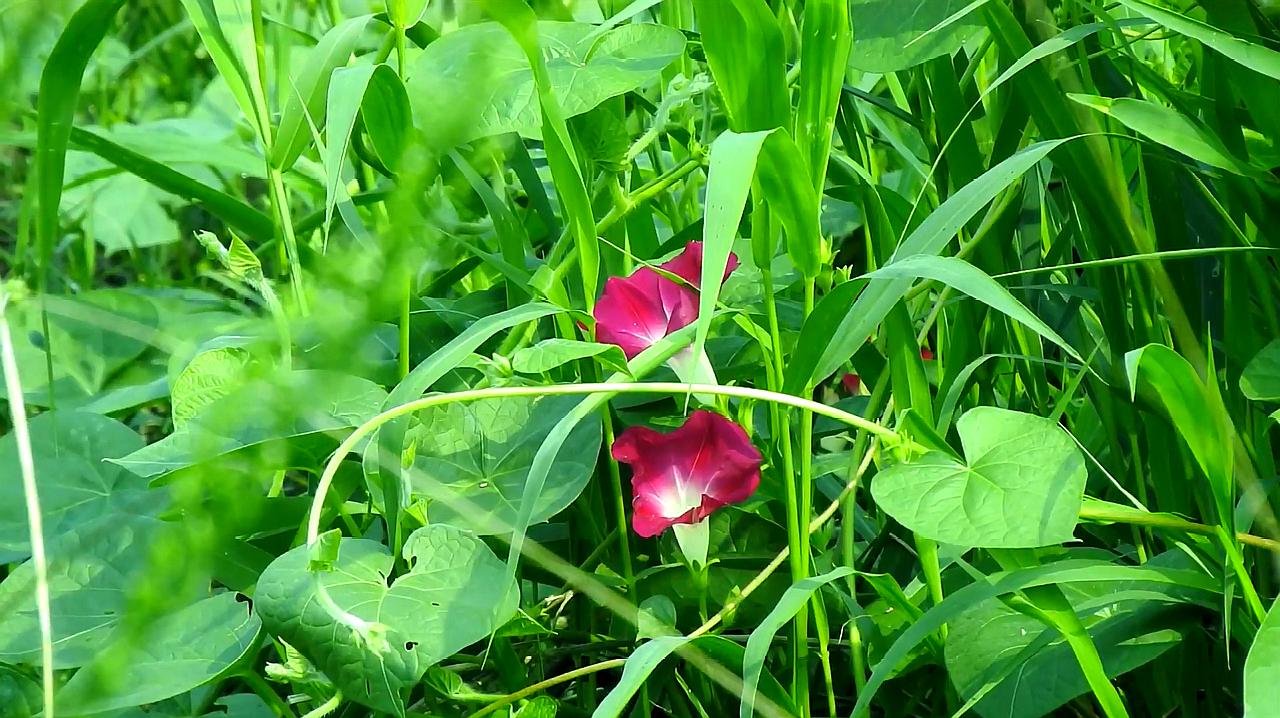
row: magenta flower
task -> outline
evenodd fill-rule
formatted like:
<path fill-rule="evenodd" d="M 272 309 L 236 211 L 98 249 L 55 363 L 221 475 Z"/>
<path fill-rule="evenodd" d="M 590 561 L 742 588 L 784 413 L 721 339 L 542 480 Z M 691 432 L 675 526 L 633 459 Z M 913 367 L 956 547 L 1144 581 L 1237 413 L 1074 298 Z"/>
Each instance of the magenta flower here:
<path fill-rule="evenodd" d="M 652 537 L 677 524 L 696 524 L 722 506 L 744 501 L 756 491 L 760 481 L 761 456 L 741 426 L 718 414 L 704 410 L 694 411 L 683 426 L 668 434 L 663 434 L 645 427 L 629 427 L 613 442 L 612 455 L 617 461 L 630 465 L 633 472 L 633 528 L 641 537 Z"/>
<path fill-rule="evenodd" d="M 662 269 L 683 279 L 687 284 L 675 281 L 648 267 L 642 267 L 627 278 L 613 277 L 607 280 L 604 291 L 594 309 L 597 341 L 618 345 L 629 360 L 669 334 L 692 323 L 697 317 L 699 297 L 698 290 L 702 270 L 703 250 L 702 242 L 689 242 L 682 254 L 660 265 Z M 738 259 L 731 252 L 724 276 L 728 276 L 738 265 Z"/>

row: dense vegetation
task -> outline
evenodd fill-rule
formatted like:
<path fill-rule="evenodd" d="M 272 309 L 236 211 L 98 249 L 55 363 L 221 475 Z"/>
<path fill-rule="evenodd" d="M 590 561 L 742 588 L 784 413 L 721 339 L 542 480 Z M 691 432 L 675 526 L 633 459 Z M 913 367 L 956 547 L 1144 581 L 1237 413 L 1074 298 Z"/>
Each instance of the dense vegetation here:
<path fill-rule="evenodd" d="M 1280 18 L 1270 0 L 126 0 L 11 0 L 0 5 L 0 390 L 0 718 L 242 718 L 560 716 L 1222 717 L 1280 716 L 1280 527 L 1274 517 L 1280 382 Z"/>

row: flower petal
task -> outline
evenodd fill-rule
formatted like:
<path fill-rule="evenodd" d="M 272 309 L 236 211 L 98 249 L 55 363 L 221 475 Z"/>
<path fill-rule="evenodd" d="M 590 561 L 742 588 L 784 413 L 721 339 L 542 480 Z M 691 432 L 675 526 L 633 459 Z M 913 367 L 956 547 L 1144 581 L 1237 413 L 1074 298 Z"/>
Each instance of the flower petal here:
<path fill-rule="evenodd" d="M 607 280 L 604 291 L 593 312 L 596 323 L 596 336 L 598 341 L 618 345 L 628 358 L 632 358 L 671 332 L 690 323 L 696 318 L 697 296 L 690 288 L 680 286 L 649 268 L 643 268 L 628 278 L 613 277 Z"/>
<path fill-rule="evenodd" d="M 633 527 L 640 536 L 652 536 L 677 523 L 691 523 L 702 520 L 721 506 L 746 500 L 759 488 L 761 457 L 742 427 L 720 415 L 706 410 L 698 410 L 681 427 L 666 435 L 644 427 L 629 427 L 613 442 L 612 453 L 615 459 L 632 467 L 633 510 Z"/>
<path fill-rule="evenodd" d="M 699 241 L 690 241 L 679 255 L 660 265 L 661 268 L 683 279 L 696 288 L 700 288 L 704 251 L 703 243 Z M 722 281 L 730 275 L 739 264 L 737 256 L 730 252 Z"/>

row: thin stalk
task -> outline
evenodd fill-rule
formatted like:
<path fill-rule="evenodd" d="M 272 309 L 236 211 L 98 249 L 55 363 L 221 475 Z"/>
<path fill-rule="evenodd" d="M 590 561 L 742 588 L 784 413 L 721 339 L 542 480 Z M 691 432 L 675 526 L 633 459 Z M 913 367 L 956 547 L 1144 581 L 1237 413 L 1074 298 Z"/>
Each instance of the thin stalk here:
<path fill-rule="evenodd" d="M 1237 541 L 1225 528 L 1219 525 L 1215 534 L 1225 551 L 1227 563 L 1239 582 L 1247 604 L 1256 621 L 1261 624 L 1266 617 L 1267 612 L 1260 598 L 1244 563 Z"/>
<path fill-rule="evenodd" d="M 288 202 L 287 190 L 284 183 L 283 172 L 268 163 L 268 172 L 269 193 L 273 211 L 272 215 L 278 235 L 282 240 L 287 261 L 291 288 L 300 313 L 305 316 L 309 313 L 307 301 L 303 291 L 299 252 Z"/>
<path fill-rule="evenodd" d="M 31 562 L 34 570 L 37 615 L 40 637 L 43 713 L 44 718 L 55 718 L 54 707 L 55 675 L 53 651 L 51 607 L 46 550 L 43 531 L 42 513 L 36 480 L 34 460 L 28 427 L 23 390 L 19 376 L 15 350 L 6 314 L 10 296 L 0 284 L 0 357 L 14 430 L 29 529 L 28 533 L 32 554 Z"/>
<path fill-rule="evenodd" d="M 1081 520 L 1103 523 L 1121 523 L 1145 527 L 1166 529 L 1207 536 L 1216 536 L 1221 531 L 1219 527 L 1190 521 L 1168 514 L 1151 513 L 1132 508 L 1087 503 L 1078 511 Z M 1239 532 L 1235 536 L 1240 543 L 1280 554 L 1280 541 L 1247 533 Z"/>
<path fill-rule="evenodd" d="M 480 718 L 524 698 L 556 685 L 599 672 L 625 666 L 626 659 L 618 658 L 592 664 L 554 676 L 510 694 L 504 696 L 492 703 L 470 714 L 465 718 Z"/>
<path fill-rule="evenodd" d="M 628 383 L 599 382 L 540 386 L 514 386 L 494 387 L 428 396 L 385 410 L 354 429 L 330 457 L 318 483 L 308 518 L 307 544 L 317 541 L 324 503 L 341 463 L 360 441 L 387 422 L 429 408 L 453 403 L 520 396 L 546 396 L 602 394 L 659 394 L 672 395 L 705 394 L 769 402 L 807 410 L 865 431 L 895 444 L 905 444 L 915 451 L 923 452 L 925 448 L 897 434 L 894 430 L 837 408 L 790 395 L 747 387 L 670 382 Z"/>
<path fill-rule="evenodd" d="M 252 88 L 258 117 L 254 119 L 265 153 L 265 162 L 270 202 L 272 206 L 272 217 L 277 237 L 281 242 L 288 268 L 292 290 L 299 310 L 304 315 L 308 314 L 306 299 L 302 289 L 301 271 L 297 245 L 282 170 L 274 166 L 270 159 L 274 145 L 269 109 L 267 105 L 267 70 L 263 8 L 261 0 L 250 0 L 257 72 L 252 79 L 254 84 Z"/>
<path fill-rule="evenodd" d="M 797 526 L 802 527 L 808 526 L 812 512 L 812 483 L 813 414 L 803 410 L 799 415 L 800 427 L 799 449 L 800 453 L 800 470 L 797 477 L 798 483 Z M 810 710 L 807 684 L 808 624 L 809 605 L 807 601 L 795 615 L 795 622 L 798 669 L 804 668 L 804 681 L 797 681 L 798 694 L 796 698 L 802 716 L 808 715 Z M 792 564 L 802 566 L 801 575 L 793 576 L 793 582 L 808 577 L 811 558 L 811 548 L 808 531 L 800 531 L 799 561 Z M 815 280 L 807 277 L 804 282 L 803 311 L 806 319 L 812 312 L 815 300 Z M 828 696 L 834 693 L 830 680 L 829 656 L 824 651 L 820 658 L 827 683 Z M 781 344 L 775 336 L 774 341 L 775 353 L 781 356 Z M 806 387 L 806 395 L 811 395 L 811 387 Z"/>
<path fill-rule="evenodd" d="M 627 530 L 626 495 L 624 491 L 618 463 L 611 459 L 606 461 L 614 496 L 614 508 L 618 546 L 621 555 L 622 567 L 622 574 L 627 586 L 627 594 L 634 602 L 637 598 L 629 535 Z M 612 416 L 607 406 L 602 408 L 601 413 L 605 446 L 612 446 L 615 438 Z"/>
<path fill-rule="evenodd" d="M 247 670 L 237 676 L 247 686 L 266 703 L 278 718 L 295 718 L 295 714 L 287 702 L 280 697 L 264 679 L 253 670 Z"/>
<path fill-rule="evenodd" d="M 808 554 L 807 537 L 802 537 L 800 501 L 793 455 L 793 440 L 790 417 L 774 405 L 771 412 L 773 435 L 779 444 L 782 456 L 783 483 L 785 491 L 788 543 L 792 583 L 798 582 L 808 575 Z M 807 656 L 808 652 L 807 629 L 807 607 L 800 607 L 793 620 L 792 661 L 792 687 L 793 697 L 803 716 L 807 716 L 808 690 Z M 777 378 L 785 375 L 783 354 L 775 299 L 773 291 L 765 291 L 765 306 Z M 762 282 L 767 289 L 772 287 L 772 272 L 762 267 Z"/>
<path fill-rule="evenodd" d="M 342 693 L 338 691 L 323 703 L 302 716 L 302 718 L 323 718 L 337 709 L 341 703 L 342 697 Z"/>

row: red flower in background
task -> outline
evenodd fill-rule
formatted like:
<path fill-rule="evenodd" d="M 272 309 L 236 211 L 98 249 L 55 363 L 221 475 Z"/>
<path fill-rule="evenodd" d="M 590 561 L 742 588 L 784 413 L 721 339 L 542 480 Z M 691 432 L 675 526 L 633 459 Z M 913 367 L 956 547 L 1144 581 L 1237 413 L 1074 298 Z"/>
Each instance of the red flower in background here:
<path fill-rule="evenodd" d="M 847 395 L 853 396 L 859 393 L 861 386 L 861 380 L 859 375 L 854 373 L 845 373 L 841 379 L 841 385 Z M 923 361 L 932 361 L 935 357 L 934 353 L 927 347 L 920 348 L 920 356 Z"/>
<path fill-rule="evenodd" d="M 842 387 L 846 393 L 852 396 L 858 394 L 861 385 L 861 381 L 859 375 L 852 373 L 845 373 L 841 379 L 841 383 Z"/>
<path fill-rule="evenodd" d="M 690 242 L 681 254 L 658 266 L 690 283 L 683 284 L 662 275 L 650 267 L 642 267 L 627 278 L 613 277 L 607 280 L 604 291 L 593 312 L 596 323 L 597 341 L 618 345 L 629 360 L 669 334 L 692 323 L 697 317 L 699 297 L 697 289 L 700 283 L 703 258 L 702 242 Z M 728 276 L 738 265 L 738 259 L 731 252 L 724 276 Z"/>
<path fill-rule="evenodd" d="M 668 434 L 663 434 L 645 427 L 629 427 L 617 438 L 612 447 L 612 455 L 617 461 L 630 465 L 633 472 L 633 529 L 642 537 L 656 536 L 673 525 L 698 523 L 722 506 L 744 501 L 756 491 L 760 480 L 761 454 L 751 443 L 744 429 L 729 419 L 710 411 L 700 410 L 692 413 L 683 426 Z"/>

